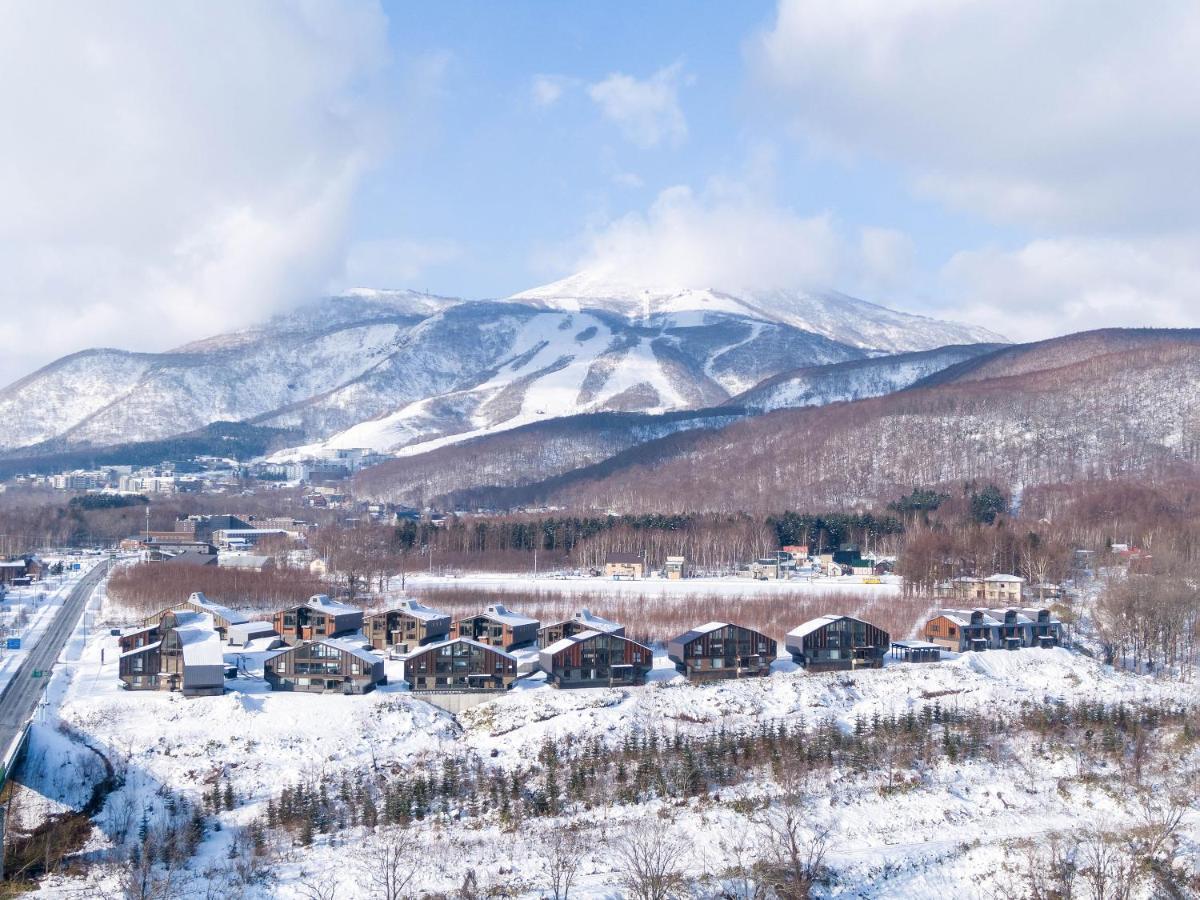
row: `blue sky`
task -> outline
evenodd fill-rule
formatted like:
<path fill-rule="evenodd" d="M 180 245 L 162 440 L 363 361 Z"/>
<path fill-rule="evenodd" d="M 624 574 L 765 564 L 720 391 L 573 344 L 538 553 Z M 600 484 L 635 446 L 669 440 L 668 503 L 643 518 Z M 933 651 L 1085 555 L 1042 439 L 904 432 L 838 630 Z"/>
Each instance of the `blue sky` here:
<path fill-rule="evenodd" d="M 830 214 L 841 231 L 871 225 L 922 235 L 912 246 L 918 279 L 907 290 L 920 292 L 920 270 L 934 270 L 967 241 L 1015 240 L 1020 235 L 913 196 L 897 168 L 869 155 L 835 160 L 808 153 L 773 106 L 763 102 L 750 67 L 754 35 L 772 26 L 774 3 L 587 3 L 419 4 L 385 3 L 392 60 L 385 78 L 397 111 L 384 160 L 360 186 L 352 235 L 354 241 L 418 243 L 442 248 L 445 261 L 425 265 L 412 286 L 468 297 L 502 296 L 570 272 L 581 233 L 650 206 L 659 192 L 677 184 L 699 187 L 714 178 L 743 179 L 770 159 L 769 190 L 778 204 L 803 216 Z M 675 90 L 687 135 L 648 147 L 628 138 L 589 95 L 589 87 L 619 72 L 643 81 L 672 66 L 678 71 Z M 410 268 L 399 254 L 348 273 L 352 282 L 403 286 Z M 562 95 L 550 105 L 538 105 L 533 87 L 540 79 L 560 86 Z"/>
<path fill-rule="evenodd" d="M 70 352 L 95 345 L 157 351 L 257 321 L 348 286 L 411 287 L 466 297 L 502 297 L 588 267 L 619 274 L 630 283 L 734 289 L 832 287 L 901 309 L 971 322 L 1023 341 L 1102 326 L 1200 326 L 1200 78 L 1200 6 L 1192 0 L 1137 4 L 1116 0 L 792 0 L 584 3 L 219 0 L 197 5 L 128 0 L 72 6 L 69 16 L 53 1 L 0 4 L 0 101 L 6 134 L 0 153 L 0 384 Z"/>

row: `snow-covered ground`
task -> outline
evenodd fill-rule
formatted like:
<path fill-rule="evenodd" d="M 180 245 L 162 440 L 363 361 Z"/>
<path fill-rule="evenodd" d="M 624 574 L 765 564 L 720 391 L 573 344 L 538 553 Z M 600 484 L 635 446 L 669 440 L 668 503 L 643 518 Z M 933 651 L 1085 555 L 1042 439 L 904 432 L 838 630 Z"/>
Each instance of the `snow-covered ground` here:
<path fill-rule="evenodd" d="M 35 727 L 32 758 L 46 760 L 26 776 L 28 786 L 53 801 L 79 806 L 101 771 L 79 739 L 106 754 L 125 781 L 108 799 L 89 850 L 100 851 L 146 807 L 154 815 L 167 791 L 195 801 L 218 779 L 228 780 L 238 800 L 237 809 L 220 813 L 224 828 L 209 833 L 200 849 L 196 869 L 223 862 L 237 828 L 256 818 L 282 787 L 304 781 L 336 785 L 343 773 L 440 770 L 441 758 L 476 759 L 508 769 L 530 764 L 547 738 L 578 743 L 594 739 L 615 747 L 632 728 L 693 734 L 753 727 L 765 721 L 815 722 L 829 717 L 850 730 L 858 717 L 917 711 L 930 704 L 967 710 L 1082 700 L 1196 702 L 1193 687 L 1124 673 L 1064 649 L 984 652 L 924 665 L 892 664 L 876 672 L 808 674 L 781 660 L 769 678 L 697 685 L 678 677 L 661 655 L 648 685 L 630 689 L 553 690 L 536 679 L 455 717 L 413 696 L 398 682 L 365 696 L 275 694 L 253 679 L 235 679 L 222 697 L 189 699 L 170 694 L 125 692 L 118 686 L 115 637 L 79 630 L 52 682 L 47 720 Z M 829 859 L 850 897 L 993 896 L 992 874 L 1004 859 L 1003 841 L 1131 817 L 1109 784 L 1071 780 L 1079 765 L 1073 754 L 1029 746 L 1027 760 L 936 764 L 918 787 L 882 797 L 871 778 L 836 771 L 817 789 L 810 812 L 832 830 Z M 691 874 L 717 877 L 740 851 L 736 839 L 750 827 L 748 813 L 772 795 L 772 786 L 755 782 L 687 803 L 656 801 L 634 807 L 611 806 L 579 813 L 573 821 L 613 837 L 637 821 L 656 821 L 686 841 Z M 464 856 L 476 870 L 525 886 L 517 895 L 537 898 L 536 838 L 566 821 L 532 820 L 514 834 L 486 824 L 419 835 L 428 865 L 417 886 L 424 890 L 451 890 L 461 883 Z M 278 860 L 275 883 L 240 887 L 240 897 L 298 897 L 315 872 L 339 885 L 338 898 L 374 896 L 353 862 L 362 831 L 350 829 Z M 613 854 L 597 850 L 588 854 L 573 897 L 619 897 Z M 100 884 L 56 877 L 41 885 L 41 897 L 74 896 L 76 891 L 111 888 L 114 875 L 97 873 Z M 78 738 L 57 731 L 56 720 Z"/>

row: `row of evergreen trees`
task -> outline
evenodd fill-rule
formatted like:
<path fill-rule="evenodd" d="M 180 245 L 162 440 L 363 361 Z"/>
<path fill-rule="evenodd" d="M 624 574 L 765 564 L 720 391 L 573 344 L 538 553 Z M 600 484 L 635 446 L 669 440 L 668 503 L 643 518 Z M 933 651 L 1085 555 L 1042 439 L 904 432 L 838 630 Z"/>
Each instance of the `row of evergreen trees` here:
<path fill-rule="evenodd" d="M 938 763 L 996 758 L 1019 739 L 1045 753 L 1071 749 L 1094 764 L 1114 764 L 1119 771 L 1133 771 L 1140 747 L 1169 727 L 1185 745 L 1197 742 L 1200 717 L 1197 708 L 1166 704 L 1131 705 L 1089 701 L 1043 705 L 1026 703 L 1009 710 L 948 708 L 936 701 L 918 711 L 857 717 L 848 730 L 832 719 L 769 721 L 749 729 L 717 728 L 700 734 L 654 729 L 628 732 L 617 745 L 608 745 L 599 736 L 583 741 L 545 742 L 529 765 L 505 770 L 476 755 L 443 757 L 437 766 L 418 766 L 403 774 L 379 778 L 360 772 L 337 781 L 287 786 L 267 806 L 265 827 L 289 830 L 307 845 L 318 835 L 351 826 L 402 825 L 428 820 L 488 820 L 511 826 L 521 819 L 654 799 L 678 800 L 706 795 L 753 780 L 793 786 L 836 770 L 881 778 L 881 791 L 907 789 Z"/>

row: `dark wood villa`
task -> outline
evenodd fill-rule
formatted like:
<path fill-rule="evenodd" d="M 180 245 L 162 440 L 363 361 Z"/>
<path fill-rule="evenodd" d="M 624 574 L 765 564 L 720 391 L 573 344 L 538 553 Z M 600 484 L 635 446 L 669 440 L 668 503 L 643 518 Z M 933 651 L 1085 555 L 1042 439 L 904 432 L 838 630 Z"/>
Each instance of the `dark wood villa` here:
<path fill-rule="evenodd" d="M 676 670 L 690 678 L 705 680 L 767 675 L 777 652 L 776 641 L 748 628 L 722 622 L 711 622 L 689 631 L 668 642 L 668 656 L 675 664 Z"/>
<path fill-rule="evenodd" d="M 247 617 L 224 606 L 211 601 L 201 592 L 193 592 L 186 600 L 164 609 L 142 620 L 143 625 L 155 624 L 168 610 L 187 610 L 211 616 L 216 630 L 223 640 L 227 640 L 229 627 L 249 622 Z"/>
<path fill-rule="evenodd" d="M 468 638 L 453 638 L 440 643 L 427 645 L 410 653 L 404 660 L 404 677 L 414 692 L 444 691 L 497 692 L 508 690 L 517 676 L 517 658 L 500 649 Z"/>
<path fill-rule="evenodd" d="M 363 632 L 368 643 L 377 650 L 393 648 L 402 653 L 407 653 L 419 646 L 446 639 L 452 624 L 451 616 L 407 598 L 395 608 L 380 612 L 368 614 L 364 617 Z"/>
<path fill-rule="evenodd" d="M 539 621 L 510 611 L 500 603 L 488 606 L 483 612 L 458 620 L 451 629 L 451 638 L 466 638 L 506 650 L 535 643 L 538 637 Z"/>
<path fill-rule="evenodd" d="M 652 667 L 652 653 L 650 649 L 621 635 L 610 632 L 584 631 L 562 638 L 539 652 L 540 666 L 546 674 L 548 683 L 560 688 L 579 687 L 591 687 L 641 684 Z"/>
<path fill-rule="evenodd" d="M 325 594 L 311 596 L 306 604 L 279 611 L 273 617 L 274 629 L 285 643 L 292 645 L 315 640 L 353 635 L 363 626 L 363 612 L 359 608 L 333 601 Z"/>
<path fill-rule="evenodd" d="M 120 643 L 123 651 L 119 658 L 119 677 L 124 687 L 131 690 L 159 690 L 180 691 L 186 696 L 217 695 L 224 691 L 224 662 L 220 638 L 214 627 L 211 616 L 188 610 L 163 612 L 159 622 L 150 626 L 143 626 L 121 636 Z"/>
<path fill-rule="evenodd" d="M 587 631 L 593 631 L 622 636 L 626 633 L 624 626 L 593 614 L 586 608 L 576 613 L 569 619 L 541 627 L 538 632 L 537 641 L 539 648 L 545 648 L 567 637 Z"/>
<path fill-rule="evenodd" d="M 363 694 L 372 690 L 378 685 L 386 682 L 383 657 L 363 648 L 362 641 L 331 638 L 305 642 L 282 650 L 266 658 L 264 665 L 264 678 L 273 690 L 324 693 Z"/>
<path fill-rule="evenodd" d="M 796 663 L 811 671 L 849 670 L 863 667 L 880 668 L 890 645 L 890 637 L 887 632 L 871 624 L 850 616 L 830 614 L 818 617 L 803 624 L 789 632 L 786 639 L 786 648 Z"/>

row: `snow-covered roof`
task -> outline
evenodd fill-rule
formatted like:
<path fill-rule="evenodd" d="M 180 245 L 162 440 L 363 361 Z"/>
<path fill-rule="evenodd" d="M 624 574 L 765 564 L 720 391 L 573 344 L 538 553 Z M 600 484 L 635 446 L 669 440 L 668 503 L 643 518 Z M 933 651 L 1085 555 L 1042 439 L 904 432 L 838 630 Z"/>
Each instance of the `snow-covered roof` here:
<path fill-rule="evenodd" d="M 401 659 L 407 660 L 423 653 L 438 649 L 451 644 L 462 643 L 493 652 L 503 657 L 516 661 L 516 656 L 497 647 L 480 642 L 470 638 L 460 637 L 440 641 L 423 645 L 405 655 Z"/>
<path fill-rule="evenodd" d="M 148 625 L 138 626 L 122 630 L 121 637 L 128 637 L 147 632 L 152 630 L 158 627 L 157 623 Z"/>
<path fill-rule="evenodd" d="M 19 568 L 23 570 L 27 567 L 24 561 L 17 560 L 19 561 L 6 561 L 0 562 L 0 567 L 5 568 Z"/>
<path fill-rule="evenodd" d="M 241 621 L 243 622 L 232 623 L 230 627 L 230 631 L 240 634 L 263 634 L 269 632 L 274 632 L 274 626 L 272 622 L 255 621 L 251 622 Z"/>
<path fill-rule="evenodd" d="M 590 630 L 577 633 L 573 635 L 562 638 L 546 647 L 541 652 L 546 654 L 553 655 L 574 645 L 581 642 L 600 635 L 598 631 Z"/>
<path fill-rule="evenodd" d="M 826 614 L 808 621 L 788 632 L 787 637 L 792 638 L 802 638 L 816 631 L 825 626 L 842 619 L 851 619 L 854 621 L 862 621 L 851 616 L 835 614 Z"/>
<path fill-rule="evenodd" d="M 250 568 L 256 569 L 263 568 L 272 562 L 272 557 L 264 555 L 242 554 L 220 554 L 218 558 L 218 565 L 225 567 Z"/>
<path fill-rule="evenodd" d="M 395 609 L 413 618 L 425 621 L 429 621 L 444 618 L 449 618 L 448 614 L 424 605 L 416 600 L 410 598 L 401 601 Z"/>
<path fill-rule="evenodd" d="M 712 621 L 699 626 L 690 630 L 689 634 L 699 635 L 703 634 L 707 634 L 722 628 L 728 627 L 730 623 L 716 621 Z"/>
<path fill-rule="evenodd" d="M 997 573 L 985 579 L 986 582 L 993 583 L 1024 583 L 1025 579 L 1016 575 L 1001 573 Z"/>
<path fill-rule="evenodd" d="M 161 644 L 161 640 L 150 644 L 149 644 L 126 651 L 120 654 L 120 657 L 123 658 L 142 653 L 158 648 Z"/>
<path fill-rule="evenodd" d="M 519 614 L 509 610 L 502 604 L 491 604 L 480 614 L 499 622 L 513 626 L 538 624 L 537 620 Z"/>
<path fill-rule="evenodd" d="M 365 649 L 363 641 L 350 638 L 325 638 L 315 642 L 336 648 L 350 654 L 371 665 L 382 662 L 383 658 L 381 655 Z"/>
<path fill-rule="evenodd" d="M 264 529 L 256 528 L 230 528 L 228 529 L 219 529 L 223 534 L 228 535 L 245 536 L 285 534 L 285 530 L 281 528 L 268 528 Z"/>
<path fill-rule="evenodd" d="M 623 629 L 623 625 L 593 614 L 589 609 L 585 608 L 575 613 L 570 620 L 557 622 L 546 626 L 542 629 L 560 626 L 569 622 L 577 622 L 585 626 L 592 631 L 608 633 L 612 633 Z"/>
<path fill-rule="evenodd" d="M 223 652 L 220 637 L 213 627 L 212 618 L 205 616 L 203 621 L 190 621 L 173 629 L 178 636 L 182 649 L 184 665 L 207 666 L 219 666 L 224 664 Z"/>
<path fill-rule="evenodd" d="M 892 646 L 896 648 L 907 649 L 942 649 L 939 645 L 931 642 L 919 640 L 903 640 L 892 642 Z"/>
<path fill-rule="evenodd" d="M 357 607 L 335 601 L 325 594 L 318 594 L 310 597 L 306 604 L 309 608 L 334 615 L 345 615 L 357 613 L 362 611 Z"/>
<path fill-rule="evenodd" d="M 241 624 L 247 622 L 247 617 L 229 608 L 211 601 L 201 592 L 193 592 L 189 597 L 188 602 L 228 621 L 230 625 Z"/>

